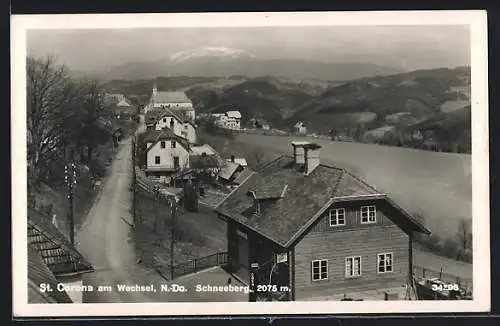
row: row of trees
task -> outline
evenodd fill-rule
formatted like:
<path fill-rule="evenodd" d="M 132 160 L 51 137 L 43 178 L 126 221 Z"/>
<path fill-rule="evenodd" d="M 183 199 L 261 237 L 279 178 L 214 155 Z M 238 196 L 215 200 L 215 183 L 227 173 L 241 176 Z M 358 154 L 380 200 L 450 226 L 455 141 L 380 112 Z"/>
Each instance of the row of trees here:
<path fill-rule="evenodd" d="M 100 84 L 94 80 L 79 79 L 71 76 L 69 71 L 64 65 L 58 64 L 55 57 L 50 55 L 43 58 L 27 57 L 27 138 L 28 192 L 29 198 L 33 201 L 33 196 L 42 182 L 50 183 L 56 181 L 62 181 L 64 177 L 62 174 L 63 168 L 53 168 L 70 161 L 88 165 L 92 162 L 94 150 L 101 144 L 110 140 L 111 122 L 100 119 L 104 108 L 104 93 Z"/>

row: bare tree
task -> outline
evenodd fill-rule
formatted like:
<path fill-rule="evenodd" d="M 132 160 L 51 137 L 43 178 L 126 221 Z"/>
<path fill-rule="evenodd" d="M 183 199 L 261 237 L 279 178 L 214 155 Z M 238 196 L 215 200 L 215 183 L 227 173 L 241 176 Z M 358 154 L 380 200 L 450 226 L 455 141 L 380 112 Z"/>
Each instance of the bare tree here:
<path fill-rule="evenodd" d="M 259 147 L 252 151 L 252 153 L 251 157 L 255 163 L 256 167 L 260 167 L 264 162 L 265 152 Z"/>
<path fill-rule="evenodd" d="M 65 110 L 76 94 L 76 90 L 70 82 L 65 66 L 60 65 L 56 65 L 54 56 L 48 56 L 43 59 L 37 59 L 29 57 L 27 60 L 27 128 L 28 140 L 27 149 L 28 171 L 28 189 L 30 196 L 40 183 L 44 167 L 42 163 L 45 157 L 55 150 L 59 150 L 63 147 L 64 139 L 64 121 L 68 112 Z"/>
<path fill-rule="evenodd" d="M 471 220 L 465 219 L 461 219 L 458 226 L 457 237 L 458 240 L 464 252 L 466 252 L 472 248 L 472 239 Z"/>

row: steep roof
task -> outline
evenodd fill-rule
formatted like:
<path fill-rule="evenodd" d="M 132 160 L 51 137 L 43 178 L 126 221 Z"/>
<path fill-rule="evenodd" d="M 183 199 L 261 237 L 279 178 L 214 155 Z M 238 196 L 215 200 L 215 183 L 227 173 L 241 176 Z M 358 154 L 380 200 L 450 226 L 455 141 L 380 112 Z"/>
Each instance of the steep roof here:
<path fill-rule="evenodd" d="M 335 198 L 344 198 L 348 196 L 358 197 L 371 196 L 386 198 L 379 191 L 362 180 L 343 169 L 320 164 L 307 177 L 303 173 L 303 168 L 295 163 L 293 157 L 285 155 L 279 157 L 251 176 L 220 204 L 215 208 L 216 212 L 240 223 L 283 246 L 288 246 L 304 226 L 334 202 Z M 270 198 L 263 202 L 264 208 L 258 217 L 248 213 L 253 204 L 253 198 L 249 195 L 252 191 L 257 198 L 262 197 Z M 414 225 L 417 230 L 419 225 Z M 282 195 L 282 199 L 276 199 Z"/>
<path fill-rule="evenodd" d="M 49 268 L 44 262 L 41 255 L 32 245 L 28 244 L 28 303 L 72 303 L 72 301 L 65 291 L 42 292 L 40 289 L 40 284 L 44 283 L 49 284 L 54 291 L 57 287 L 57 282 L 56 278 Z"/>
<path fill-rule="evenodd" d="M 145 113 L 145 122 L 148 123 L 156 123 L 158 118 L 164 111 L 164 109 L 156 108 L 154 108 Z"/>
<path fill-rule="evenodd" d="M 235 158 L 234 161 L 234 163 L 236 163 L 244 167 L 246 167 L 248 164 L 245 158 Z M 231 162 L 231 158 L 227 158 L 229 159 L 226 159 L 226 161 Z"/>
<path fill-rule="evenodd" d="M 189 103 L 191 102 L 184 92 L 174 91 L 158 91 L 154 96 L 153 100 L 157 103 Z"/>
<path fill-rule="evenodd" d="M 242 171 L 238 173 L 233 181 L 234 183 L 239 184 L 243 183 L 254 171 L 248 167 L 245 167 Z"/>
<path fill-rule="evenodd" d="M 28 208 L 28 243 L 34 247 L 41 255 L 45 263 L 55 275 L 66 275 L 81 274 L 94 271 L 92 266 L 51 222 L 50 218 L 38 211 Z"/>
<path fill-rule="evenodd" d="M 218 176 L 223 179 L 226 180 L 230 180 L 238 169 L 238 168 L 242 167 L 238 164 L 233 162 L 227 161 L 226 161 L 223 166 L 222 166 Z"/>
<path fill-rule="evenodd" d="M 187 150 L 189 150 L 189 144 L 187 139 L 181 137 L 175 134 L 170 128 L 166 127 L 161 130 L 152 130 L 148 132 L 144 138 L 144 143 L 153 143 L 146 149 L 146 153 L 147 152 L 156 145 L 159 141 L 164 140 L 174 140 L 178 142 Z"/>

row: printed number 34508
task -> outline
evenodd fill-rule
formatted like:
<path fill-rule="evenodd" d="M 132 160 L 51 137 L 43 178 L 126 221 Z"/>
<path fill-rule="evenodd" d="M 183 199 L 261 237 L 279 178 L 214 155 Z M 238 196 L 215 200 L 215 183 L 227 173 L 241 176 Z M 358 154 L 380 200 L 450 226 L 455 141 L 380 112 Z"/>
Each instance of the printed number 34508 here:
<path fill-rule="evenodd" d="M 459 288 L 458 284 L 432 284 L 432 290 L 435 291 L 458 291 L 459 289 Z"/>

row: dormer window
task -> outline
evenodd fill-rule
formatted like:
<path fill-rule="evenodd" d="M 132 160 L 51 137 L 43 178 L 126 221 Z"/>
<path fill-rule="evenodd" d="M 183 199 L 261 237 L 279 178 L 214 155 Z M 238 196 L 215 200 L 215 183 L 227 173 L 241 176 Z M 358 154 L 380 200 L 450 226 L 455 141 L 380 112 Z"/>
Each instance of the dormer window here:
<path fill-rule="evenodd" d="M 253 199 L 253 203 L 251 209 L 251 214 L 255 216 L 260 216 L 261 212 L 260 200 L 257 197 L 255 192 L 253 191 L 248 192 L 248 194 Z"/>
<path fill-rule="evenodd" d="M 329 225 L 332 226 L 341 226 L 345 225 L 345 209 L 343 208 L 335 208 L 337 209 L 333 209 L 329 210 Z"/>
<path fill-rule="evenodd" d="M 362 206 L 361 209 L 361 223 L 364 224 L 369 224 L 376 223 L 376 207 L 373 205 L 369 205 L 371 206 Z"/>

